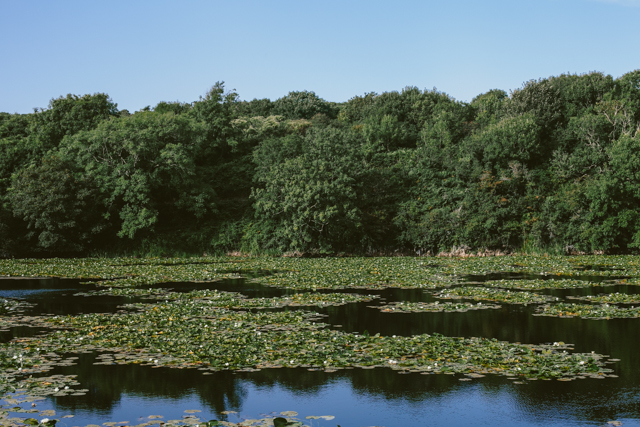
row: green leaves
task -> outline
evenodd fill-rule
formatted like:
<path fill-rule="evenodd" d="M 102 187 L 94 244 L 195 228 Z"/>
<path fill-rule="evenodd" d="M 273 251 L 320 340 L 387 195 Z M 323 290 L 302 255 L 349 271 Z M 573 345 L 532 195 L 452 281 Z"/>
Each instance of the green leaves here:
<path fill-rule="evenodd" d="M 278 248 L 284 250 L 306 250 L 314 248 L 327 253 L 356 237 L 361 214 L 357 200 L 357 179 L 361 170 L 359 164 L 360 154 L 357 149 L 358 137 L 353 133 L 331 129 L 310 131 L 303 142 L 301 154 L 261 167 L 259 163 L 257 179 L 265 187 L 253 189 L 252 196 L 255 201 L 256 215 L 258 219 L 274 225 L 275 229 L 267 230 L 282 239 L 283 245 Z M 256 157 L 258 163 L 263 160 Z"/>
<path fill-rule="evenodd" d="M 436 298 L 449 299 L 458 299 L 463 298 L 467 299 L 492 301 L 513 304 L 521 304 L 542 303 L 554 299 L 553 297 L 527 292 L 513 292 L 506 290 L 478 287 L 458 287 L 438 292 L 434 295 Z"/>
<path fill-rule="evenodd" d="M 63 252 L 69 251 L 76 252 L 85 248 L 97 234 L 106 228 L 106 223 L 97 214 L 96 207 L 100 202 L 95 184 L 91 177 L 84 176 L 73 163 L 65 160 L 58 156 L 44 157 L 40 164 L 24 169 L 13 176 L 8 198 L 11 203 L 14 215 L 22 217 L 35 236 L 38 246 L 47 250 Z"/>
<path fill-rule="evenodd" d="M 119 119 L 101 123 L 95 130 L 81 133 L 67 140 L 61 150 L 65 157 L 84 166 L 84 175 L 93 181 L 102 195 L 103 215 L 108 216 L 113 209 L 121 219 L 119 235 L 133 238 L 138 231 L 151 230 L 168 204 L 200 216 L 213 210 L 213 192 L 210 186 L 196 178 L 196 166 L 194 160 L 202 150 L 203 127 L 184 116 L 146 112 Z"/>
<path fill-rule="evenodd" d="M 594 319 L 599 320 L 617 318 L 635 318 L 640 317 L 640 308 L 625 308 L 603 304 L 599 305 L 583 304 L 558 303 L 558 304 L 539 306 L 537 315 L 541 316 L 564 317 L 579 317 L 587 319 Z"/>

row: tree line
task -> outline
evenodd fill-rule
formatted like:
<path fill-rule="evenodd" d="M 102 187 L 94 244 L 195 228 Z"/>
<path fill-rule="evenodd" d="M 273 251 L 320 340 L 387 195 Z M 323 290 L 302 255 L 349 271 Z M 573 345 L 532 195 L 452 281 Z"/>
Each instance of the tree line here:
<path fill-rule="evenodd" d="M 469 103 L 457 101 L 444 92 L 407 87 L 400 92 L 367 93 L 343 103 L 326 102 L 311 91 L 291 92 L 282 98 L 241 101 L 237 93 L 218 83 L 193 103 L 162 102 L 133 113 L 119 109 L 107 94 L 69 95 L 51 100 L 48 107 L 26 114 L 0 113 L 0 256 L 150 253 L 218 253 L 232 251 L 279 254 L 293 251 L 322 254 L 350 253 L 357 254 L 417 251 L 435 253 L 455 247 L 529 251 L 636 252 L 640 246 L 640 69 L 616 78 L 602 73 L 568 74 L 527 82 L 510 93 L 497 89 L 478 95 Z"/>

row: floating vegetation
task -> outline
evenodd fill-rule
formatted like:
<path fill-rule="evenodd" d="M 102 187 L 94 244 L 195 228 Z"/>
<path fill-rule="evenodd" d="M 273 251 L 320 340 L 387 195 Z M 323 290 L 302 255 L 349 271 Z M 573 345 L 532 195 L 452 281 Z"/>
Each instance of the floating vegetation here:
<path fill-rule="evenodd" d="M 483 286 L 507 289 L 528 290 L 561 289 L 569 289 L 611 285 L 613 283 L 601 282 L 595 282 L 576 279 L 541 279 L 519 280 L 503 279 L 503 280 L 483 282 Z"/>
<path fill-rule="evenodd" d="M 187 292 L 166 292 L 159 293 L 151 290 L 147 292 L 141 292 L 134 296 L 143 295 L 150 299 L 158 299 L 168 301 L 206 300 L 213 307 L 240 309 L 256 308 L 254 309 L 312 306 L 322 307 L 335 306 L 358 302 L 369 302 L 380 297 L 376 295 L 363 295 L 351 293 L 298 293 L 281 297 L 263 298 L 248 298 L 239 293 L 214 290 L 198 290 Z M 141 305 L 127 305 L 123 307 L 130 308 L 134 307 L 141 308 Z M 82 293 L 82 295 L 94 295 L 91 293 Z"/>
<path fill-rule="evenodd" d="M 603 294 L 595 296 L 590 295 L 581 297 L 577 296 L 567 296 L 568 299 L 580 300 L 604 304 L 631 304 L 640 303 L 640 294 L 629 294 L 619 293 L 615 292 L 617 293 Z"/>
<path fill-rule="evenodd" d="M 111 296 L 134 297 L 149 297 L 166 295 L 172 289 L 168 288 L 130 288 L 126 287 L 118 288 L 113 288 L 111 287 L 107 289 L 101 289 L 85 292 L 76 293 L 72 296 L 83 296 L 87 297 L 94 296 Z"/>
<path fill-rule="evenodd" d="M 398 370 L 413 370 L 417 372 L 490 373 L 554 378 L 592 372 L 606 372 L 601 356 L 590 354 L 571 354 L 554 347 L 513 344 L 492 339 L 474 338 L 459 338 L 425 334 L 407 337 L 369 336 L 353 334 L 326 328 L 317 314 L 303 311 L 281 312 L 244 312 L 212 307 L 205 299 L 153 304 L 139 304 L 145 311 L 111 314 L 89 314 L 74 316 L 33 317 L 57 329 L 49 335 L 23 338 L 10 344 L 13 350 L 39 347 L 50 354 L 65 352 L 100 351 L 114 354 L 104 362 L 208 370 L 245 370 L 286 367 L 337 369 L 348 367 L 388 367 Z"/>
<path fill-rule="evenodd" d="M 269 276 L 255 278 L 256 282 L 269 286 L 300 290 L 333 289 L 364 289 L 409 288 L 434 289 L 450 286 L 456 279 L 447 274 L 440 274 L 439 268 L 427 267 L 417 258 L 319 258 L 319 259 L 289 260 L 285 264 L 287 268 L 279 268 L 279 270 L 285 270 Z"/>
<path fill-rule="evenodd" d="M 68 354 L 92 352 L 100 353 L 95 364 L 125 364 L 182 369 L 197 369 L 206 374 L 219 370 L 250 371 L 268 368 L 300 367 L 331 372 L 340 369 L 386 367 L 400 372 L 463 374 L 467 380 L 494 373 L 517 379 L 556 379 L 564 381 L 579 377 L 604 378 L 612 372 L 605 364 L 615 361 L 598 354 L 573 353 L 569 345 L 529 345 L 484 338 L 445 337 L 441 335 L 387 336 L 351 333 L 330 328 L 313 308 L 375 300 L 378 296 L 328 291 L 349 289 L 370 290 L 397 288 L 433 290 L 436 298 L 475 300 L 471 302 L 395 303 L 374 307 L 385 312 L 452 312 L 500 308 L 497 304 L 485 303 L 530 304 L 549 303 L 556 298 L 525 291 L 600 286 L 604 283 L 579 278 L 625 276 L 621 283 L 640 284 L 640 263 L 637 257 L 545 257 L 509 256 L 484 258 L 252 258 L 205 257 L 195 258 L 0 260 L 0 275 L 10 277 L 56 277 L 81 278 L 102 288 L 77 294 L 85 296 L 109 295 L 140 298 L 146 302 L 126 305 L 117 314 L 98 313 L 69 316 L 25 316 L 19 311 L 27 306 L 19 300 L 1 300 L 0 329 L 21 326 L 45 329 L 45 333 L 0 343 L 0 393 L 25 389 L 32 397 L 80 395 L 85 392 L 72 376 L 43 376 L 55 366 L 73 366 L 75 357 L 61 357 Z M 607 304 L 635 302 L 638 296 L 609 295 L 587 299 L 604 304 L 556 304 L 539 307 L 537 315 L 595 318 L 637 317 L 640 309 L 615 307 Z M 210 282 L 238 277 L 264 285 L 294 290 L 295 294 L 274 298 L 248 298 L 240 293 L 212 290 L 172 291 L 171 282 Z M 549 281 L 540 279 L 489 281 L 484 287 L 458 286 L 465 275 L 489 275 L 496 272 L 553 277 Z M 306 310 L 276 311 L 257 308 L 310 307 Z M 275 424 L 275 416 L 264 422 Z"/>
<path fill-rule="evenodd" d="M 628 276 L 621 281 L 630 284 L 640 284 L 640 264 L 635 257 L 617 256 L 564 257 L 559 256 L 505 256 L 501 257 L 451 258 L 374 257 L 364 258 L 246 258 L 216 257 L 178 258 L 150 258 L 136 259 L 126 258 L 44 259 L 22 259 L 0 260 L 0 276 L 13 277 L 55 277 L 93 279 L 93 283 L 109 287 L 143 287 L 150 284 L 180 282 L 208 282 L 231 278 L 250 278 L 266 285 L 301 290 L 326 289 L 442 288 L 456 283 L 461 276 L 476 275 L 487 275 L 493 273 L 520 273 L 533 275 L 552 276 L 557 279 L 578 279 L 582 276 L 617 277 Z M 595 270 L 586 267 L 599 266 Z"/>
<path fill-rule="evenodd" d="M 536 315 L 541 316 L 564 317 L 564 318 L 577 317 L 600 320 L 604 319 L 623 318 L 635 318 L 640 317 L 640 307 L 636 308 L 626 308 L 604 304 L 599 305 L 587 304 L 560 303 L 556 304 L 539 306 Z"/>
<path fill-rule="evenodd" d="M 408 313 L 412 312 L 416 313 L 423 312 L 465 312 L 471 310 L 494 309 L 502 308 L 501 306 L 493 304 L 484 304 L 480 302 L 476 304 L 469 303 L 447 302 L 443 303 L 439 302 L 428 303 L 420 302 L 395 302 L 387 305 L 377 306 L 370 306 L 370 308 L 380 309 L 380 311 L 387 313 Z"/>
<path fill-rule="evenodd" d="M 133 289 L 103 290 L 79 293 L 74 295 L 90 296 L 101 295 L 136 296 L 151 299 L 170 301 L 180 301 L 203 300 L 207 301 L 211 307 L 217 307 L 238 309 L 247 308 L 256 308 L 309 307 L 309 306 L 324 307 L 342 305 L 357 302 L 368 302 L 380 297 L 376 295 L 362 295 L 350 293 L 298 293 L 282 297 L 264 298 L 248 298 L 239 293 L 205 289 L 186 292 L 171 292 L 167 289 L 163 289 L 159 292 L 155 289 Z M 124 308 L 141 308 L 145 305 L 127 304 Z"/>
<path fill-rule="evenodd" d="M 463 299 L 483 300 L 513 304 L 523 304 L 542 303 L 556 299 L 552 297 L 529 292 L 513 292 L 506 290 L 492 288 L 476 287 L 467 286 L 449 289 L 435 293 L 434 297 L 444 299 Z"/>
<path fill-rule="evenodd" d="M 34 305 L 25 301 L 13 299 L 6 299 L 2 298 L 4 299 L 0 299 L 0 316 L 10 315 L 22 312 L 29 308 L 34 306 Z"/>
<path fill-rule="evenodd" d="M 231 308 L 272 308 L 289 307 L 312 306 L 322 307 L 343 305 L 348 303 L 363 302 L 369 302 L 380 297 L 376 295 L 364 295 L 349 293 L 317 293 L 297 293 L 289 296 L 269 298 L 241 298 L 243 299 L 236 298 L 228 303 L 221 302 L 221 299 L 212 299 L 208 297 L 203 297 L 215 306 Z"/>
<path fill-rule="evenodd" d="M 159 426 L 168 427 L 191 426 L 212 427 L 216 426 L 235 427 L 244 427 L 248 426 L 259 427 L 310 427 L 314 425 L 312 420 L 322 420 L 329 421 L 336 418 L 331 415 L 323 415 L 319 416 L 311 415 L 304 418 L 312 421 L 308 425 L 298 418 L 298 413 L 294 411 L 285 411 L 278 413 L 274 413 L 255 419 L 238 417 L 234 411 L 222 411 L 223 416 L 234 415 L 238 418 L 238 422 L 201 419 L 196 415 L 202 410 L 184 410 L 185 415 L 180 419 L 165 420 L 162 415 L 150 415 L 146 417 L 140 417 L 139 421 L 146 421 L 137 425 L 138 427 L 147 426 Z M 50 427 L 57 425 L 62 420 L 54 418 L 57 413 L 53 410 L 23 409 L 15 404 L 32 401 L 28 399 L 21 401 L 13 399 L 4 399 L 11 404 L 0 407 L 0 426 L 8 425 L 15 426 L 25 425 Z M 129 421 L 121 421 L 117 422 L 103 422 L 102 426 L 117 426 L 130 425 Z M 73 418 L 73 415 L 63 415 L 60 419 Z M 89 424 L 85 427 L 100 427 L 93 424 Z M 23 414 L 27 416 L 19 416 Z"/>

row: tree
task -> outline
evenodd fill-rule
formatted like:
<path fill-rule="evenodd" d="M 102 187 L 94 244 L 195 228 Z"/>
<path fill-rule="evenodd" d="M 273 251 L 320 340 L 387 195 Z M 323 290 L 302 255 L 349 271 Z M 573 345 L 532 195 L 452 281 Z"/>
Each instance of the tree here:
<path fill-rule="evenodd" d="M 64 137 L 68 135 L 73 135 L 80 131 L 93 129 L 101 122 L 112 117 L 118 117 L 117 104 L 113 103 L 107 94 L 95 93 L 97 94 L 80 96 L 69 94 L 65 97 L 56 98 L 51 100 L 47 109 L 36 110 L 32 123 L 30 131 L 31 136 L 36 140 L 41 153 L 45 152 L 58 146 Z"/>
<path fill-rule="evenodd" d="M 198 176 L 195 160 L 203 151 L 203 143 L 206 130 L 203 126 L 183 115 L 177 116 L 171 113 L 161 114 L 150 112 L 141 112 L 129 117 L 102 122 L 95 130 L 82 132 L 65 140 L 61 152 L 63 157 L 83 167 L 85 176 L 95 182 L 103 198 L 103 204 L 107 209 L 103 214 L 108 219 L 114 211 L 120 216 L 120 227 L 119 236 L 133 238 L 137 232 L 151 230 L 162 216 L 171 217 L 173 213 L 188 213 L 200 217 L 214 210 L 214 193 L 210 184 Z"/>
<path fill-rule="evenodd" d="M 217 82 L 207 93 L 206 95 L 194 103 L 191 112 L 192 117 L 205 125 L 207 131 L 206 136 L 206 142 L 210 150 L 215 148 L 226 142 L 226 139 L 233 137 L 233 128 L 231 124 L 232 120 L 237 118 L 235 105 L 237 102 L 238 96 L 235 91 L 225 92 L 224 87 L 224 82 Z"/>
<path fill-rule="evenodd" d="M 475 109 L 476 120 L 481 128 L 483 128 L 490 124 L 494 124 L 500 120 L 503 113 L 505 102 L 508 98 L 508 94 L 504 90 L 494 89 L 473 98 L 470 105 Z"/>
<path fill-rule="evenodd" d="M 331 105 L 331 104 L 320 98 L 314 92 L 306 91 L 292 91 L 287 95 L 277 100 L 273 103 L 272 114 L 281 115 L 288 119 L 310 119 L 319 114 L 323 114 L 332 118 L 336 118 L 337 112 Z"/>
<path fill-rule="evenodd" d="M 155 106 L 153 110 L 154 112 L 162 114 L 170 112 L 177 115 L 189 112 L 192 108 L 192 104 L 187 103 L 175 102 L 169 102 L 161 101 Z"/>
<path fill-rule="evenodd" d="M 254 189 L 252 193 L 260 232 L 267 232 L 271 235 L 261 238 L 262 243 L 283 250 L 314 250 L 326 253 L 361 246 L 361 212 L 358 206 L 358 176 L 361 170 L 362 157 L 358 150 L 362 140 L 352 132 L 329 128 L 311 129 L 307 134 L 299 149 L 283 140 L 282 150 L 292 150 L 289 156 L 273 156 L 265 159 L 259 155 L 260 149 L 256 151 L 255 159 L 258 169 L 256 180 L 260 187 Z M 271 147 L 275 150 L 276 142 L 272 140 Z"/>
<path fill-rule="evenodd" d="M 23 219 L 31 230 L 28 237 L 36 237 L 38 247 L 49 251 L 60 252 L 77 252 L 85 249 L 95 236 L 107 227 L 106 221 L 100 217 L 99 200 L 97 190 L 90 179 L 84 179 L 75 166 L 57 156 L 44 157 L 39 164 L 28 167 L 13 176 L 12 183 L 8 196 L 14 215 Z"/>

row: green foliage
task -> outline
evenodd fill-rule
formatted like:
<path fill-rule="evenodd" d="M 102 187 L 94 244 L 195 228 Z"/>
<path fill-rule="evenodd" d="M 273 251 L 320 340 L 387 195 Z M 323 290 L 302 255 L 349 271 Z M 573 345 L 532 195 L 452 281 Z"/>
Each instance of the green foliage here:
<path fill-rule="evenodd" d="M 270 99 L 265 98 L 263 99 L 254 99 L 251 101 L 242 101 L 235 104 L 236 114 L 241 117 L 252 117 L 259 116 L 266 117 L 272 115 L 273 103 Z"/>
<path fill-rule="evenodd" d="M 217 82 L 207 93 L 204 97 L 193 103 L 191 114 L 198 122 L 204 123 L 207 131 L 206 138 L 210 148 L 220 145 L 224 139 L 232 136 L 230 122 L 236 117 L 235 106 L 238 96 L 234 91 L 224 93 L 224 82 Z"/>
<path fill-rule="evenodd" d="M 171 113 L 162 114 L 143 112 L 129 117 L 103 122 L 95 130 L 82 132 L 66 140 L 61 150 L 63 156 L 83 167 L 85 176 L 94 181 L 102 197 L 102 204 L 107 209 L 101 213 L 108 219 L 115 212 L 120 218 L 119 236 L 133 238 L 138 231 L 151 230 L 162 214 L 178 211 L 200 217 L 214 210 L 214 192 L 209 184 L 198 179 L 195 160 L 206 148 L 203 144 L 203 138 L 206 131 L 201 125 L 185 116 L 177 116 Z"/>
<path fill-rule="evenodd" d="M 477 153 L 478 161 L 485 170 L 508 170 L 510 163 L 515 162 L 529 166 L 534 165 L 542 160 L 537 156 L 541 153 L 540 130 L 534 117 L 529 113 L 517 116 L 505 118 L 495 124 L 489 125 L 481 132 L 468 139 L 469 151 Z"/>
<path fill-rule="evenodd" d="M 508 94 L 503 90 L 498 89 L 494 89 L 473 98 L 471 105 L 476 111 L 476 122 L 482 127 L 496 123 L 501 117 L 505 102 L 508 98 Z"/>
<path fill-rule="evenodd" d="M 529 81 L 510 93 L 495 88 L 474 98 L 470 104 L 459 102 L 439 90 L 423 90 L 409 86 L 397 92 L 367 93 L 341 104 L 329 103 L 310 91 L 295 91 L 277 100 L 242 101 L 220 81 L 194 103 L 162 102 L 132 114 L 121 110 L 104 94 L 53 98 L 48 107 L 25 115 L 0 113 L 0 255 L 5 256 L 37 250 L 64 251 L 75 249 L 157 254 L 241 251 L 278 254 L 289 251 L 317 253 L 437 252 L 458 248 L 568 252 L 623 252 L 640 250 L 640 182 L 640 147 L 640 70 L 635 70 L 616 79 L 603 73 L 569 74 Z M 119 243 L 115 235 L 131 239 Z"/>
<path fill-rule="evenodd" d="M 69 251 L 78 252 L 84 249 L 94 236 L 106 228 L 107 224 L 98 216 L 95 207 L 99 202 L 97 191 L 90 178 L 86 180 L 79 174 L 74 165 L 55 156 L 43 158 L 39 165 L 26 168 L 14 175 L 8 197 L 15 215 L 26 221 L 30 230 L 29 235 L 35 237 L 38 247 L 51 251 L 64 252 Z"/>
<path fill-rule="evenodd" d="M 65 136 L 75 134 L 81 131 L 93 129 L 101 122 L 109 118 L 118 116 L 117 104 L 113 103 L 107 94 L 98 93 L 93 95 L 78 96 L 69 94 L 67 96 L 51 100 L 47 109 L 37 110 L 33 117 L 30 134 L 36 141 L 43 153 L 47 150 L 57 147 Z"/>
<path fill-rule="evenodd" d="M 320 98 L 313 91 L 293 91 L 272 103 L 272 114 L 281 115 L 288 119 L 310 119 L 319 114 L 323 114 L 329 117 L 335 118 L 337 112 L 331 104 Z"/>
<path fill-rule="evenodd" d="M 173 113 L 177 115 L 180 114 L 186 113 L 190 111 L 193 105 L 187 103 L 173 102 L 169 102 L 161 101 L 154 107 L 153 111 L 160 114 L 169 113 Z"/>
<path fill-rule="evenodd" d="M 287 138 L 269 143 L 274 151 L 281 152 L 270 157 L 254 156 L 258 170 L 255 178 L 262 188 L 255 188 L 251 195 L 255 199 L 256 218 L 270 228 L 273 236 L 266 244 L 284 250 L 305 250 L 316 249 L 322 252 L 330 252 L 350 244 L 358 244 L 361 213 L 357 203 L 357 181 L 362 169 L 362 154 L 358 151 L 359 137 L 351 132 L 334 129 L 312 129 L 300 143 L 300 154 L 287 156 L 284 152 L 293 148 Z"/>

